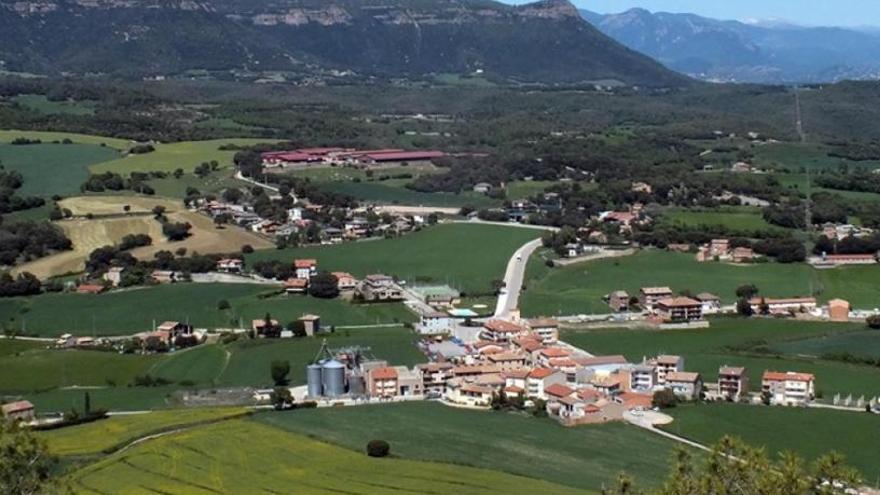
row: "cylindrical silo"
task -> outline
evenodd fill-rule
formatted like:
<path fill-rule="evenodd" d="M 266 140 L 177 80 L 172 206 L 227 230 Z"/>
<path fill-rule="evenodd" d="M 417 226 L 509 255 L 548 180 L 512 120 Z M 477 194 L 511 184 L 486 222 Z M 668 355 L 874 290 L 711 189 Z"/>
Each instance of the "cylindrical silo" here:
<path fill-rule="evenodd" d="M 307 366 L 307 373 L 308 395 L 310 397 L 316 398 L 323 396 L 322 373 L 322 365 L 315 363 Z"/>
<path fill-rule="evenodd" d="M 329 360 L 323 364 L 323 388 L 324 396 L 331 397 L 338 397 L 345 394 L 345 366 L 337 360 Z"/>

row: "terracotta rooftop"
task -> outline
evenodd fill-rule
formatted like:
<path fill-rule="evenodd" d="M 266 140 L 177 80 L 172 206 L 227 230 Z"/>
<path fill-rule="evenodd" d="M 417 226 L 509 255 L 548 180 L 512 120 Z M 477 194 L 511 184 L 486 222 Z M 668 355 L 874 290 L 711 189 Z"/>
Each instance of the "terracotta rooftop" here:
<path fill-rule="evenodd" d="M 765 371 L 762 377 L 764 381 L 799 381 L 806 382 L 815 380 L 815 376 L 809 373 L 789 372 L 785 372 Z"/>
<path fill-rule="evenodd" d="M 526 329 L 519 325 L 503 320 L 488 320 L 484 325 L 485 329 L 498 333 L 522 333 Z"/>
<path fill-rule="evenodd" d="M 572 395 L 575 391 L 567 386 L 560 384 L 553 384 L 545 388 L 544 392 L 549 395 L 557 397 L 564 397 Z"/>
<path fill-rule="evenodd" d="M 699 373 L 693 372 L 671 372 L 666 374 L 666 382 L 679 382 L 694 383 L 698 381 L 700 377 Z"/>
<path fill-rule="evenodd" d="M 371 371 L 370 374 L 373 380 L 387 380 L 396 379 L 398 376 L 397 370 L 392 367 L 386 367 L 382 368 L 378 368 Z"/>

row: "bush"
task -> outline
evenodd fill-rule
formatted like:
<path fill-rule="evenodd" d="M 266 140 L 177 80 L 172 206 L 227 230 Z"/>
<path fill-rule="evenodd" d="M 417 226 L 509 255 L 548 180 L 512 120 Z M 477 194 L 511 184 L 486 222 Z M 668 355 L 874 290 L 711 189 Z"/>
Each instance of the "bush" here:
<path fill-rule="evenodd" d="M 371 457 L 375 457 L 379 458 L 388 456 L 390 452 L 390 446 L 387 441 L 381 440 L 373 440 L 368 443 L 366 447 L 367 455 Z"/>
<path fill-rule="evenodd" d="M 671 390 L 667 389 L 663 389 L 655 392 L 652 398 L 652 407 L 663 409 L 675 407 L 678 401 L 677 397 L 675 395 Z"/>

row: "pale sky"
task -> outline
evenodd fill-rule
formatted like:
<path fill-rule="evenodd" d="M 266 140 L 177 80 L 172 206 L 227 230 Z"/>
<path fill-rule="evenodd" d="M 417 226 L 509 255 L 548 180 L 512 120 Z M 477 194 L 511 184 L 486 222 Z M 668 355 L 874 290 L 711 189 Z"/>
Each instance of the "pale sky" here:
<path fill-rule="evenodd" d="M 783 20 L 798 24 L 820 26 L 880 26 L 880 0 L 572 0 L 578 7 L 601 13 L 618 13 L 634 7 L 640 7 L 652 11 L 691 13 L 719 19 L 729 19 L 747 21 L 752 19 L 771 20 Z M 507 3 L 523 4 L 529 2 L 525 0 L 501 0 Z"/>

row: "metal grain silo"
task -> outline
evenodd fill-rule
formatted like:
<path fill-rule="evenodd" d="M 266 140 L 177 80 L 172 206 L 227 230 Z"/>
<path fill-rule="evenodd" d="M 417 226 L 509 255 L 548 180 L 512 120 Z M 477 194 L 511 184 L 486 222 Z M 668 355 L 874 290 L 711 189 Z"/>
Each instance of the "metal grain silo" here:
<path fill-rule="evenodd" d="M 322 365 L 315 363 L 307 366 L 307 373 L 308 395 L 310 397 L 320 397 L 323 395 L 322 372 Z"/>
<path fill-rule="evenodd" d="M 322 368 L 323 388 L 324 396 L 331 397 L 337 397 L 345 394 L 345 366 L 337 360 L 329 360 L 323 364 Z"/>

